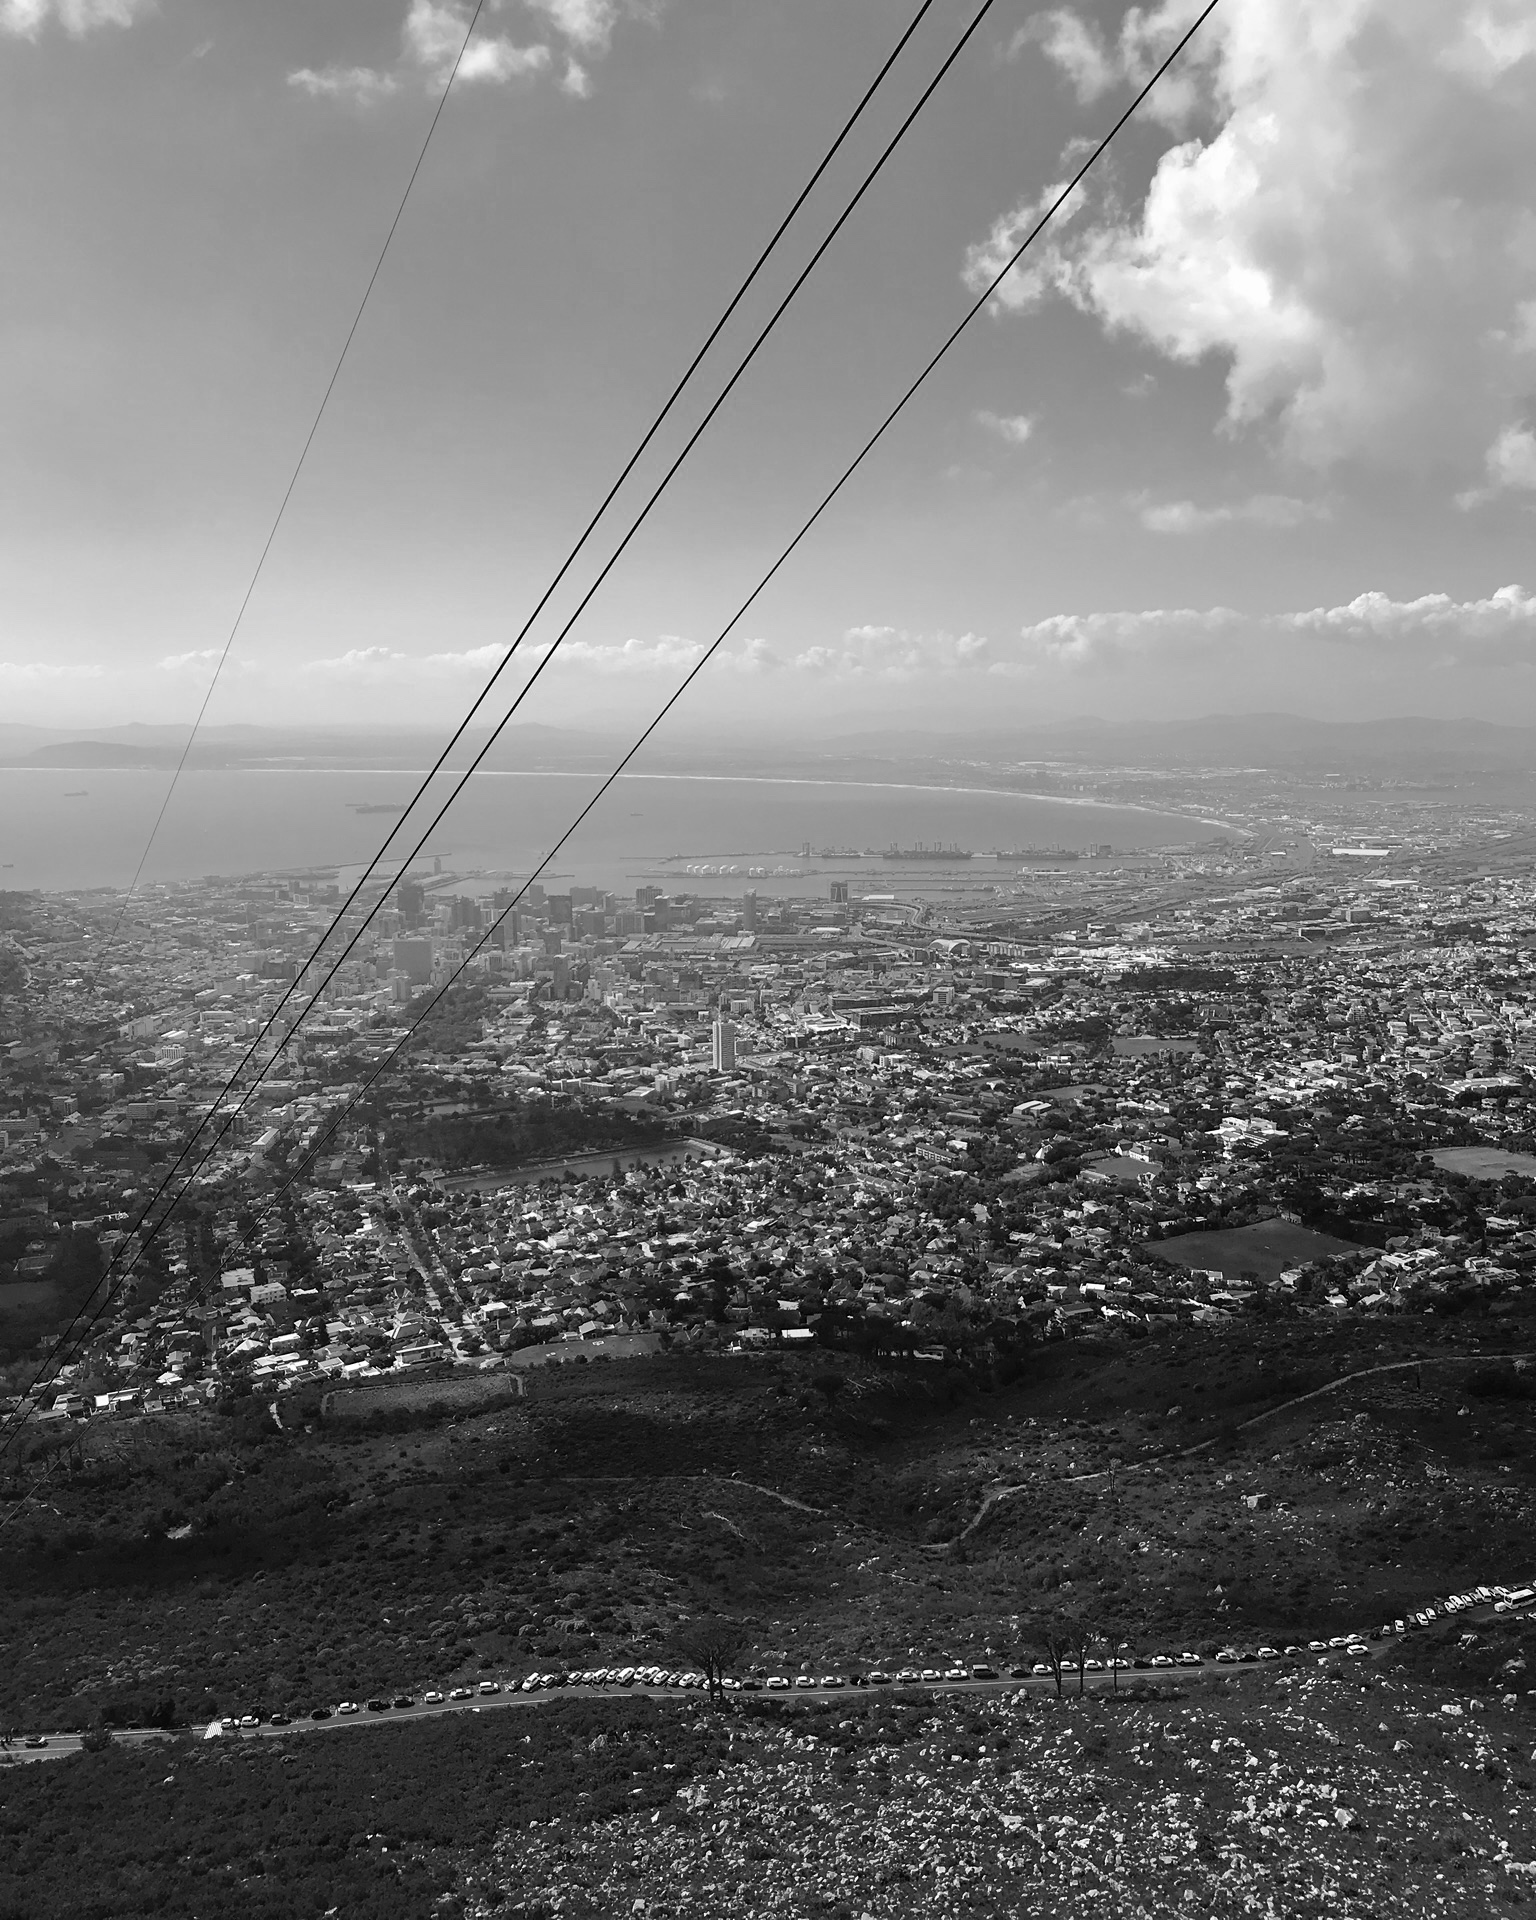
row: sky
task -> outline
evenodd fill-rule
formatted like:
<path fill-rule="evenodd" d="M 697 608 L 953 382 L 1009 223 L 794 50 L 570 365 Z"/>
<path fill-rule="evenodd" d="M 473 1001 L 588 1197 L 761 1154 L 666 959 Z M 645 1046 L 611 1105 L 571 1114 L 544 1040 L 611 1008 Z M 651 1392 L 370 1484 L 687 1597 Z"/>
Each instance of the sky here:
<path fill-rule="evenodd" d="M 672 731 L 793 737 L 823 724 L 944 728 L 1269 709 L 1343 718 L 1426 712 L 1536 721 L 1536 17 L 1526 0 L 1226 0 L 685 696 Z M 488 0 L 208 708 L 208 721 L 452 723 L 485 680 L 689 359 L 918 5 L 902 0 Z M 192 719 L 229 635 L 470 20 L 459 0 L 0 0 L 0 717 L 61 727 Z M 1185 0 L 1040 10 L 998 0 L 541 679 L 522 716 L 556 725 L 641 726 L 656 710 L 1196 12 Z M 514 691 L 975 9 L 935 0 L 912 44 L 592 549 L 505 677 Z"/>

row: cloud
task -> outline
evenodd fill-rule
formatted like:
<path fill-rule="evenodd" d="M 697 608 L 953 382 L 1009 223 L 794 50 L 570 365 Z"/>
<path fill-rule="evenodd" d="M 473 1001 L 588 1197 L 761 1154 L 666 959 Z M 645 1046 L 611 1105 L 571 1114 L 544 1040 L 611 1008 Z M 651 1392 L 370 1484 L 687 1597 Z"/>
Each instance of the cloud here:
<path fill-rule="evenodd" d="M 1004 285 L 998 304 L 1020 309 L 1057 296 L 1176 362 L 1224 361 L 1227 429 L 1267 428 L 1290 457 L 1321 467 L 1347 459 L 1482 471 L 1487 448 L 1522 445 L 1504 439 L 1536 374 L 1536 172 L 1529 164 L 1529 128 L 1536 119 L 1536 39 L 1528 0 L 1250 0 L 1212 15 L 1179 65 L 1182 92 L 1152 97 L 1163 122 L 1199 128 L 1163 153 L 1138 204 L 1123 209 L 1107 196 Z M 1189 0 L 1131 9 L 1113 41 L 1066 9 L 1042 16 L 1033 35 L 1084 101 L 1139 77 L 1195 11 Z M 967 258 L 967 279 L 979 287 L 1008 237 L 1023 230 L 1041 201 L 1030 195 Z"/>
<path fill-rule="evenodd" d="M 75 681 L 93 681 L 105 678 L 105 670 L 100 665 L 87 663 L 75 664 L 42 661 L 22 662 L 0 660 L 0 686 L 9 686 L 18 689 Z"/>
<path fill-rule="evenodd" d="M 1252 617 L 1224 607 L 1101 612 L 1050 616 L 1020 630 L 1021 653 L 995 663 L 994 671 L 1017 672 L 1041 665 L 1077 671 L 1121 668 L 1139 661 L 1184 659 L 1221 650 L 1293 658 L 1297 644 L 1311 643 L 1336 660 L 1342 648 L 1357 656 L 1374 656 L 1385 673 L 1406 662 L 1444 666 L 1536 666 L 1536 595 L 1511 584 L 1482 599 L 1459 601 L 1440 593 L 1399 601 L 1380 591 L 1367 591 L 1344 604 Z"/>
<path fill-rule="evenodd" d="M 791 657 L 786 664 L 794 671 L 842 677 L 906 680 L 925 674 L 981 668 L 988 663 L 990 642 L 984 636 L 968 633 L 957 636 L 944 632 L 921 634 L 884 625 L 866 625 L 848 629 L 839 645 L 815 645 Z"/>
<path fill-rule="evenodd" d="M 404 77 L 421 77 L 430 88 L 442 89 L 456 69 L 458 82 L 502 84 L 539 75 L 552 67 L 551 49 L 542 43 L 520 46 L 507 37 L 478 32 L 465 44 L 472 16 L 463 0 L 412 0 L 401 29 L 401 56 L 394 69 L 339 64 L 297 70 L 288 76 L 289 83 L 314 98 L 327 99 L 364 110 L 398 93 Z"/>
<path fill-rule="evenodd" d="M 1283 625 L 1291 632 L 1397 653 L 1409 651 L 1433 652 L 1447 664 L 1487 661 L 1536 665 L 1536 597 L 1519 585 L 1509 585 L 1480 600 L 1457 601 L 1439 592 L 1400 602 L 1380 592 L 1368 592 L 1341 606 L 1314 609 L 1284 617 Z"/>
<path fill-rule="evenodd" d="M 1486 468 L 1491 483 L 1498 488 L 1536 490 L 1536 433 L 1526 426 L 1509 426 L 1502 430 L 1486 454 Z"/>
<path fill-rule="evenodd" d="M 1309 522 L 1328 519 L 1329 511 L 1325 505 L 1284 495 L 1258 494 L 1244 500 L 1203 508 L 1187 501 L 1143 505 L 1139 516 L 1144 527 L 1155 533 L 1177 535 L 1194 534 L 1234 524 L 1244 524 L 1284 531 Z"/>
<path fill-rule="evenodd" d="M 631 638 L 618 645 L 570 641 L 562 645 L 557 662 L 607 675 L 624 675 L 657 673 L 682 674 L 697 663 L 704 653 L 704 646 L 675 636 L 660 636 L 652 642 Z"/>
<path fill-rule="evenodd" d="M 156 0 L 0 0 L 0 32 L 35 40 L 51 20 L 55 21 L 72 37 L 82 37 L 94 29 L 105 26 L 127 27 L 156 9 Z"/>
<path fill-rule="evenodd" d="M 1161 609 L 1053 615 L 1021 629 L 1022 654 L 999 663 L 1001 671 L 1018 672 L 1042 663 L 1072 670 L 1124 663 L 1143 655 L 1185 655 L 1210 649 L 1226 638 L 1241 634 L 1251 623 L 1233 609 L 1218 607 L 1210 609 Z"/>
<path fill-rule="evenodd" d="M 541 40 L 523 46 L 504 35 L 477 30 L 466 46 L 465 39 L 473 16 L 467 0 L 411 0 L 401 30 L 401 56 L 393 69 L 341 64 L 299 69 L 289 75 L 289 83 L 308 95 L 366 109 L 398 92 L 404 78 L 419 77 L 433 88 L 442 88 L 456 69 L 459 81 L 504 84 L 555 72 L 556 52 Z M 557 85 L 572 99 L 587 99 L 592 91 L 590 63 L 608 53 L 614 32 L 621 20 L 657 21 L 662 0 L 525 0 L 529 10 L 539 16 L 566 47 Z M 141 0 L 56 0 L 59 5 L 137 6 Z M 38 9 L 46 0 L 0 0 L 0 8 Z M 495 0 L 486 15 L 500 10 L 508 0 Z"/>
<path fill-rule="evenodd" d="M 361 66 L 348 67 L 330 66 L 322 69 L 303 68 L 288 75 L 288 83 L 315 98 L 333 99 L 365 109 L 398 92 L 399 82 L 393 74 Z"/>
<path fill-rule="evenodd" d="M 459 80 L 501 83 L 547 69 L 551 59 L 549 48 L 540 44 L 520 48 L 505 37 L 477 35 L 464 46 L 471 18 L 470 10 L 458 0 L 413 0 L 402 29 L 405 56 L 437 86 L 446 83 L 457 59 Z"/>
<path fill-rule="evenodd" d="M 661 11 L 660 2 L 647 4 L 647 0 L 525 0 L 530 10 L 545 17 L 552 28 L 576 48 L 588 55 L 601 55 L 608 50 L 614 30 L 621 19 L 630 18 L 655 23 Z"/>
<path fill-rule="evenodd" d="M 210 665 L 219 660 L 223 649 L 211 647 L 162 657 L 157 664 L 161 671 L 177 671 L 190 667 L 201 667 Z"/>
<path fill-rule="evenodd" d="M 975 418 L 978 424 L 1010 445 L 1022 447 L 1030 438 L 1034 429 L 1034 420 L 1028 415 L 1001 415 L 990 410 L 983 409 L 977 411 Z"/>

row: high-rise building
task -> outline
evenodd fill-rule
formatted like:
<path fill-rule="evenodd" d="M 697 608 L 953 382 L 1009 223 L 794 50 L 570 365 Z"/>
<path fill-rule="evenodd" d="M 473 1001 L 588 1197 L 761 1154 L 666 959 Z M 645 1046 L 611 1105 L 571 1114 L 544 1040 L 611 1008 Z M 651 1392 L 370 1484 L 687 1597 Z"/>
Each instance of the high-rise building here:
<path fill-rule="evenodd" d="M 393 942 L 393 965 L 413 985 L 424 985 L 430 982 L 432 974 L 433 945 L 429 939 L 400 937 Z"/>
<path fill-rule="evenodd" d="M 712 1065 L 715 1072 L 730 1072 L 734 1070 L 736 1058 L 736 1029 L 729 1020 L 721 1016 L 714 1021 L 712 1040 Z"/>
<path fill-rule="evenodd" d="M 742 927 L 745 932 L 755 933 L 757 929 L 757 896 L 755 890 L 749 890 L 743 894 L 742 905 Z"/>
<path fill-rule="evenodd" d="M 846 880 L 836 880 L 831 883 L 830 890 L 830 903 L 835 906 L 847 906 L 849 902 L 849 886 Z"/>

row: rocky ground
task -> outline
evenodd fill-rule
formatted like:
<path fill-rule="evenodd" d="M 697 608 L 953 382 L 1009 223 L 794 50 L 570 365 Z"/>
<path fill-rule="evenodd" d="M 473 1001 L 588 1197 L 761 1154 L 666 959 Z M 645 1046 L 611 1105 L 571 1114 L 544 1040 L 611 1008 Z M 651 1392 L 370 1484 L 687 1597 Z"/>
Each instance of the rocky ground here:
<path fill-rule="evenodd" d="M 585 1920 L 616 1915 L 837 1916 L 842 1920 L 948 1915 L 1270 1916 L 1376 1920 L 1385 1915 L 1474 1917 L 1536 1902 L 1536 1783 L 1529 1764 L 1536 1718 L 1525 1695 L 1456 1696 L 1412 1679 L 1311 1670 L 1297 1677 L 1246 1676 L 1183 1698 L 973 1701 L 954 1696 L 921 1706 L 852 1701 L 824 1708 L 776 1708 L 733 1720 L 726 1758 L 714 1777 L 680 1787 L 671 1806 L 580 1826 L 558 1819 L 503 1834 L 461 1894 L 470 1920 Z"/>

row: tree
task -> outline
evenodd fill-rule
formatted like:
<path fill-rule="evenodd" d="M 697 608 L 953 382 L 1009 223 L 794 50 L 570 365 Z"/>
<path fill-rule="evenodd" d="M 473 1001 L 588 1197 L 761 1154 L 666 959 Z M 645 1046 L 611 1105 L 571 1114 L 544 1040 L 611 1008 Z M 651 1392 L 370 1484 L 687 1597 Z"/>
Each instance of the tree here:
<path fill-rule="evenodd" d="M 812 1377 L 812 1386 L 823 1396 L 829 1412 L 845 1384 L 844 1376 L 834 1371 L 828 1370 L 819 1372 Z"/>
<path fill-rule="evenodd" d="M 1048 1620 L 1041 1636 L 1047 1663 L 1051 1670 L 1059 1698 L 1063 1691 L 1063 1673 L 1069 1665 L 1075 1664 L 1079 1695 L 1086 1690 L 1085 1661 L 1096 1637 L 1084 1617 L 1074 1612 L 1063 1611 L 1052 1615 Z"/>
<path fill-rule="evenodd" d="M 728 1670 L 738 1659 L 746 1641 L 745 1631 L 738 1623 L 722 1617 L 709 1617 L 693 1621 L 678 1635 L 677 1644 L 679 1651 L 703 1672 L 713 1702 L 717 1705 L 723 1700 L 725 1680 Z"/>

